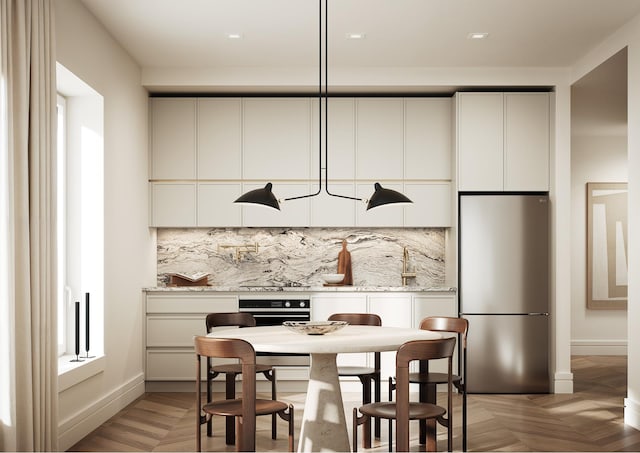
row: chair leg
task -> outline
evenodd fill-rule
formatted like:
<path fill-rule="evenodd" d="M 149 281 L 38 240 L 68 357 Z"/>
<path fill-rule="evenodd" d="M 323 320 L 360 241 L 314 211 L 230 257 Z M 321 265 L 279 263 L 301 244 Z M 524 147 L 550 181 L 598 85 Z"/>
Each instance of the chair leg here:
<path fill-rule="evenodd" d="M 426 421 L 426 445 L 427 451 L 437 451 L 437 419 L 430 419 Z M 431 384 L 427 386 L 427 402 L 437 403 L 436 385 Z"/>
<path fill-rule="evenodd" d="M 207 403 L 212 402 L 212 390 L 213 380 L 220 374 L 217 372 L 210 373 L 208 369 L 207 372 Z M 210 417 L 207 422 L 207 436 L 212 438 L 213 434 L 212 427 L 212 421 Z M 209 364 L 208 367 L 209 369 Z"/>
<path fill-rule="evenodd" d="M 462 451 L 465 452 L 467 451 L 467 394 L 463 383 L 462 392 Z"/>
<path fill-rule="evenodd" d="M 388 384 L 388 401 L 393 401 L 393 391 L 395 390 L 396 386 L 393 381 L 393 377 L 389 377 Z M 393 443 L 392 440 L 392 433 L 393 429 L 392 424 L 393 420 L 389 418 L 388 423 L 388 439 L 389 437 L 388 451 L 391 452 Z"/>
<path fill-rule="evenodd" d="M 276 372 L 275 368 L 271 368 L 273 369 L 263 372 L 264 376 L 271 382 L 271 400 L 277 400 L 276 387 Z M 277 439 L 277 425 L 276 420 L 277 422 L 276 414 L 272 414 L 272 438 L 273 440 Z"/>
<path fill-rule="evenodd" d="M 226 436 L 226 445 L 232 445 L 236 443 L 235 435 L 236 429 L 234 418 L 236 418 L 232 416 L 227 416 L 225 421 L 226 425 L 225 438 Z M 226 373 L 226 386 L 225 399 L 235 399 L 235 380 L 236 376 L 232 373 Z"/>
<path fill-rule="evenodd" d="M 371 403 L 371 378 L 364 376 L 358 376 L 362 384 L 363 392 L 362 398 L 363 402 L 363 405 Z M 363 434 L 363 448 L 371 448 L 371 421 L 368 416 L 364 423 Z"/>
<path fill-rule="evenodd" d="M 373 379 L 374 381 L 374 402 L 381 402 L 381 378 L 380 373 L 376 373 Z M 378 440 L 381 436 L 381 418 L 374 418 L 374 435 Z"/>

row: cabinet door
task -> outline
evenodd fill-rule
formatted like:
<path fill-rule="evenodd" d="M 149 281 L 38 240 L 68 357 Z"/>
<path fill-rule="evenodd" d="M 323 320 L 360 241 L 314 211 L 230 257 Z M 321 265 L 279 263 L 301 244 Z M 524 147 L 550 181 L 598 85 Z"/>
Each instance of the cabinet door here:
<path fill-rule="evenodd" d="M 365 295 L 341 294 L 337 295 L 315 296 L 311 297 L 311 319 L 314 321 L 322 321 L 327 320 L 330 315 L 336 313 L 367 313 L 367 299 Z M 373 354 L 353 353 L 351 354 L 339 354 L 337 360 L 339 366 L 373 366 Z M 369 365 L 366 364 L 369 359 L 370 361 Z"/>
<path fill-rule="evenodd" d="M 458 163 L 458 187 L 460 191 L 503 191 L 503 93 L 458 93 L 457 97 L 458 103 L 457 109 L 458 119 L 457 143 Z"/>
<path fill-rule="evenodd" d="M 150 102 L 151 132 L 151 179 L 196 179 L 196 100 L 192 98 L 152 98 Z"/>
<path fill-rule="evenodd" d="M 458 317 L 458 312 L 457 299 L 455 295 L 422 295 L 418 296 L 414 296 L 414 327 L 419 328 L 421 320 L 430 316 Z M 431 371 L 440 372 L 447 372 L 447 360 L 439 360 L 431 362 L 429 367 Z M 457 352 L 458 348 L 456 344 L 456 349 L 454 352 L 454 373 L 457 373 Z M 418 371 L 418 364 L 412 364 L 413 371 Z"/>
<path fill-rule="evenodd" d="M 406 294 L 396 293 L 397 294 L 369 295 L 369 312 L 377 314 L 382 318 L 382 326 L 393 327 L 405 327 L 407 328 L 412 326 L 412 304 L 411 295 Z M 381 353 L 381 377 L 383 382 L 387 380 L 389 376 L 395 376 L 395 361 L 396 351 Z"/>
<path fill-rule="evenodd" d="M 351 227 L 355 226 L 355 214 L 357 207 L 361 207 L 361 202 L 330 196 L 323 190 L 318 196 L 311 198 L 311 220 L 310 226 L 317 227 Z M 355 197 L 355 187 L 353 183 L 333 183 L 329 182 L 331 193 Z M 312 192 L 317 191 L 317 183 L 312 185 Z"/>
<path fill-rule="evenodd" d="M 426 183 L 405 183 L 404 188 L 404 194 L 414 202 L 404 207 L 404 226 L 411 227 L 450 227 L 452 224 L 451 220 L 452 216 L 451 211 L 451 183 Z"/>
<path fill-rule="evenodd" d="M 241 195 L 242 183 L 198 183 L 198 201 L 197 222 L 199 227 L 238 227 L 242 225 L 242 206 L 233 202 Z"/>
<path fill-rule="evenodd" d="M 311 130 L 311 111 L 310 98 L 255 98 L 253 99 L 244 99 L 243 116 L 243 176 L 245 180 L 251 179 L 264 181 L 300 179 L 308 180 L 310 176 Z"/>
<path fill-rule="evenodd" d="M 424 179 L 451 180 L 452 142 L 451 144 L 452 132 L 451 122 L 452 98 L 405 98 L 405 138 L 404 179 Z"/>
<path fill-rule="evenodd" d="M 219 180 L 240 179 L 242 175 L 241 168 L 242 133 L 242 104 L 240 98 L 198 98 L 197 133 L 197 169 L 198 179 L 215 179 Z"/>
<path fill-rule="evenodd" d="M 504 93 L 505 117 L 505 168 L 504 191 L 549 191 L 549 97 L 548 93 Z"/>
<path fill-rule="evenodd" d="M 356 203 L 356 226 L 381 227 L 403 227 L 404 207 L 402 204 L 392 204 L 379 207 L 366 211 L 366 204 L 360 203 Z M 362 183 L 356 185 L 357 197 L 365 200 L 369 199 L 374 192 L 374 187 L 373 183 Z M 383 187 L 395 190 L 401 192 L 403 191 L 403 183 L 388 183 L 382 182 Z"/>
<path fill-rule="evenodd" d="M 155 182 L 151 184 L 151 226 L 158 227 L 196 227 L 196 183 L 163 183 Z"/>
<path fill-rule="evenodd" d="M 376 180 L 389 179 L 403 179 L 404 123 L 403 98 L 359 98 L 356 102 L 357 109 L 356 120 L 357 147 L 356 156 L 356 178 Z"/>
<path fill-rule="evenodd" d="M 296 199 L 298 200 L 284 201 L 280 203 L 280 211 L 268 207 L 257 205 L 246 205 L 242 206 L 243 218 L 243 226 L 260 227 L 303 227 L 309 225 L 310 199 L 308 198 Z M 290 197 L 294 197 L 304 195 L 310 193 L 310 188 L 308 183 L 277 183 L 273 184 L 273 193 L 280 200 Z M 264 187 L 264 184 L 243 184 L 243 193 L 258 188 Z"/>
<path fill-rule="evenodd" d="M 325 135 L 324 124 L 324 111 L 322 118 L 322 128 L 318 116 L 318 99 L 312 99 L 311 104 L 312 130 L 311 179 L 317 179 L 318 173 L 319 157 L 322 157 L 322 167 L 327 168 L 325 160 L 325 143 L 328 139 L 328 175 L 330 180 L 346 180 L 351 181 L 355 179 L 355 100 L 351 98 L 330 98 L 328 105 L 328 118 L 329 124 L 328 135 Z M 322 145 L 321 156 L 319 149 L 320 142 L 319 129 L 320 129 Z"/>

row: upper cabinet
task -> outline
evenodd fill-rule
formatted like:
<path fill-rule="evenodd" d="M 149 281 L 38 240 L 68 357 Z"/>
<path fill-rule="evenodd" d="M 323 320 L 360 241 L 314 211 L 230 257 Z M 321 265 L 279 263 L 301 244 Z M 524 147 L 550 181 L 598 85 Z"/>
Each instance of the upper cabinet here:
<path fill-rule="evenodd" d="M 150 224 L 159 227 L 307 226 L 330 227 L 370 226 L 399 227 L 446 227 L 451 226 L 452 98 L 340 97 L 328 98 L 328 130 L 318 108 L 318 98 L 293 97 L 248 97 L 152 98 L 150 104 L 151 131 Z M 375 183 L 407 194 L 414 201 L 410 206 L 393 205 L 366 211 L 365 203 L 327 195 L 324 190 L 317 196 L 282 203 L 280 212 L 255 206 L 240 206 L 232 202 L 245 191 L 273 182 L 273 193 L 280 199 L 316 193 L 320 174 L 323 185 L 327 175 L 329 191 L 334 194 L 367 199 L 373 192 Z M 324 148 L 326 141 L 329 145 L 325 156 Z"/>
<path fill-rule="evenodd" d="M 195 179 L 196 172 L 196 98 L 152 98 L 150 118 L 151 124 L 151 179 Z"/>
<path fill-rule="evenodd" d="M 549 187 L 549 93 L 531 93 L 472 93 L 457 93 L 457 142 L 458 190 L 463 191 L 547 191 Z"/>
<path fill-rule="evenodd" d="M 311 101 L 307 98 L 249 98 L 244 100 L 243 113 L 243 179 L 264 181 L 300 179 L 308 181 L 310 174 L 311 137 Z"/>

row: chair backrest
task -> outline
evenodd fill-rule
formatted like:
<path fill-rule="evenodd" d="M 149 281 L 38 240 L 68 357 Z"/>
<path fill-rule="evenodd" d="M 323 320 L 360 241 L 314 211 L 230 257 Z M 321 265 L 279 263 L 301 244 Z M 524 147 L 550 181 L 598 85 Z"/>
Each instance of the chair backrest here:
<path fill-rule="evenodd" d="M 208 334 L 213 327 L 231 326 L 246 327 L 255 327 L 256 323 L 255 318 L 250 313 L 242 312 L 230 312 L 226 313 L 211 313 L 207 315 L 205 321 Z"/>
<path fill-rule="evenodd" d="M 201 336 L 195 336 L 194 341 L 196 356 L 196 380 L 197 408 L 202 408 L 201 383 L 201 357 L 212 358 L 239 358 L 242 368 L 242 432 L 240 450 L 245 451 L 255 451 L 256 427 L 256 357 L 254 347 L 243 339 L 215 338 Z M 196 416 L 200 416 L 199 409 Z"/>
<path fill-rule="evenodd" d="M 452 411 L 452 360 L 456 342 L 456 338 L 443 338 L 432 340 L 417 340 L 404 343 L 398 350 L 396 357 L 396 379 L 397 385 L 396 402 L 396 411 L 397 420 L 396 439 L 397 451 L 409 451 L 409 362 L 416 360 L 421 360 L 425 361 L 446 358 L 448 363 L 447 404 L 447 413 L 449 418 Z M 448 432 L 451 433 L 451 425 Z"/>
<path fill-rule="evenodd" d="M 382 325 L 380 316 L 376 314 L 364 313 L 336 313 L 329 316 L 328 321 L 345 321 L 352 325 L 359 325 L 378 326 Z"/>
<path fill-rule="evenodd" d="M 426 317 L 421 322 L 420 329 L 441 332 L 457 333 L 461 335 L 462 347 L 466 349 L 466 344 L 468 328 L 468 320 L 464 318 L 444 317 Z"/>

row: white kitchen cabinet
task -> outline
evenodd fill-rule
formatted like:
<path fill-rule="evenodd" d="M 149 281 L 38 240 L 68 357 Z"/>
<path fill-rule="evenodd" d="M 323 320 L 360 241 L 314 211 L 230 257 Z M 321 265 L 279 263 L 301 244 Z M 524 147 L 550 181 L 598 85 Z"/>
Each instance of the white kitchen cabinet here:
<path fill-rule="evenodd" d="M 420 327 L 421 320 L 429 316 L 458 317 L 458 311 L 457 298 L 455 294 L 449 294 L 445 295 L 414 295 L 414 318 L 413 325 L 416 329 Z M 429 367 L 430 371 L 437 372 L 447 372 L 447 360 L 430 361 Z M 454 373 L 457 373 L 457 360 L 454 359 Z M 417 372 L 418 368 L 418 364 L 412 364 L 412 369 Z M 456 349 L 454 352 L 454 357 L 457 357 L 457 352 L 458 348 L 456 344 Z"/>
<path fill-rule="evenodd" d="M 326 321 L 331 314 L 338 313 L 367 313 L 367 296 L 363 294 L 343 294 L 319 295 L 311 296 L 311 319 L 314 321 Z M 361 353 L 355 354 L 339 354 L 337 360 L 338 366 L 373 366 L 373 354 Z M 356 380 L 357 378 L 348 379 L 342 378 L 343 381 Z"/>
<path fill-rule="evenodd" d="M 356 106 L 356 179 L 363 180 L 403 179 L 404 159 L 404 107 L 403 98 L 357 98 Z"/>
<path fill-rule="evenodd" d="M 242 226 L 242 206 L 233 202 L 242 194 L 242 187 L 240 183 L 232 182 L 228 183 L 220 182 L 204 183 L 200 182 L 198 186 L 197 209 L 197 224 L 201 227 L 238 227 Z"/>
<path fill-rule="evenodd" d="M 404 183 L 404 194 L 414 202 L 404 207 L 404 226 L 409 227 L 449 227 L 452 225 L 451 192 L 451 182 L 426 182 L 422 183 Z"/>
<path fill-rule="evenodd" d="M 503 93 L 457 93 L 458 104 L 457 108 L 458 122 L 457 127 L 458 187 L 459 191 L 503 191 L 503 157 L 504 153 L 503 132 Z"/>
<path fill-rule="evenodd" d="M 206 335 L 205 317 L 208 313 L 238 311 L 238 296 L 224 295 L 190 294 L 177 295 L 169 293 L 167 294 L 147 294 L 146 300 L 145 343 L 145 380 L 150 381 L 194 381 L 193 368 L 195 355 L 193 344 L 193 335 Z"/>
<path fill-rule="evenodd" d="M 242 176 L 242 98 L 198 98 L 197 103 L 197 176 L 199 180 L 239 180 Z"/>
<path fill-rule="evenodd" d="M 411 294 L 397 293 L 380 294 L 370 295 L 368 299 L 368 308 L 370 313 L 378 314 L 382 320 L 382 326 L 391 327 L 410 327 L 412 324 L 412 301 Z M 395 352 L 383 352 L 381 355 L 381 376 L 382 382 L 387 381 L 389 376 L 395 376 Z"/>
<path fill-rule="evenodd" d="M 256 227 L 304 227 L 309 225 L 310 199 L 308 198 L 280 202 L 280 211 L 265 206 L 254 204 L 242 206 L 243 216 L 243 226 Z M 272 190 L 275 196 L 280 200 L 290 197 L 305 195 L 310 193 L 310 187 L 308 183 L 298 183 L 274 182 Z M 245 183 L 243 186 L 243 193 L 259 188 L 264 187 L 264 184 L 251 184 Z"/>
<path fill-rule="evenodd" d="M 547 191 L 549 187 L 549 152 L 550 148 L 549 113 L 549 93 L 504 93 L 505 121 L 505 160 L 504 191 Z"/>
<path fill-rule="evenodd" d="M 151 141 L 151 179 L 163 179 L 167 180 L 186 179 L 194 179 L 196 175 L 196 98 L 151 98 L 150 103 Z"/>
<path fill-rule="evenodd" d="M 361 208 L 362 203 L 358 201 L 329 196 L 323 189 L 319 195 L 310 199 L 311 215 L 310 226 L 315 227 L 350 227 L 355 226 L 355 217 L 356 209 Z M 355 197 L 355 187 L 353 183 L 329 182 L 330 192 L 346 196 Z M 312 192 L 316 192 L 318 184 L 312 184 Z"/>
<path fill-rule="evenodd" d="M 324 145 L 328 139 L 328 175 L 330 180 L 341 180 L 354 181 L 355 174 L 355 98 L 330 98 L 328 104 L 328 118 L 329 124 L 328 135 L 325 137 L 324 122 L 324 111 L 322 119 L 321 136 L 323 149 L 319 156 L 319 136 L 318 103 L 317 99 L 313 99 L 311 104 L 312 112 L 312 132 L 311 179 L 317 179 L 318 173 L 319 157 L 322 157 L 322 168 L 326 168 Z"/>
<path fill-rule="evenodd" d="M 404 177 L 407 180 L 417 179 L 440 180 L 451 181 L 452 128 L 452 97 L 440 97 L 438 98 L 406 98 L 404 120 L 405 127 Z"/>
<path fill-rule="evenodd" d="M 311 137 L 311 102 L 309 98 L 244 98 L 243 103 L 243 180 L 258 180 L 267 182 L 277 180 L 310 180 Z"/>
<path fill-rule="evenodd" d="M 549 187 L 549 93 L 457 93 L 457 135 L 458 187 L 459 191 L 547 191 Z"/>
<path fill-rule="evenodd" d="M 186 182 L 187 183 L 167 182 L 152 182 L 150 186 L 150 204 L 151 208 L 150 217 L 150 225 L 156 227 L 193 227 L 197 226 L 196 200 L 196 183 Z"/>
<path fill-rule="evenodd" d="M 367 211 L 365 203 L 357 203 L 356 208 L 356 225 L 370 227 L 402 227 L 404 220 L 404 208 L 403 204 L 391 204 L 378 207 Z M 374 183 L 360 183 L 356 185 L 356 196 L 364 200 L 368 200 L 374 193 Z M 402 193 L 404 189 L 402 182 L 387 182 L 381 181 L 383 187 L 398 191 Z"/>

